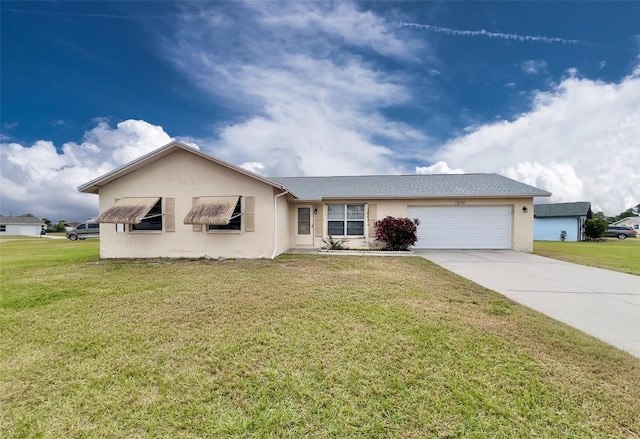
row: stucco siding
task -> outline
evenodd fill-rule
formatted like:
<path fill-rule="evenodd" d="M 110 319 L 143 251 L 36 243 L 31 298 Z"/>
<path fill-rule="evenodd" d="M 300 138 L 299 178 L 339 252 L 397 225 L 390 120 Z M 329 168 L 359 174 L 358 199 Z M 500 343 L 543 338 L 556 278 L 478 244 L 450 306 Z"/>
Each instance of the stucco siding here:
<path fill-rule="evenodd" d="M 323 236 L 326 237 L 327 227 L 326 209 L 327 204 L 363 204 L 367 206 L 375 203 L 375 220 L 381 219 L 387 216 L 400 217 L 408 217 L 408 206 L 510 206 L 513 210 L 511 229 L 511 245 L 513 250 L 529 252 L 533 252 L 533 198 L 514 198 L 504 199 L 496 198 L 476 199 L 470 198 L 468 199 L 408 199 L 332 200 L 323 200 L 322 209 L 318 209 L 320 214 L 315 214 L 315 227 L 323 227 Z M 369 221 L 365 221 L 365 234 L 361 237 L 347 237 L 347 247 L 354 249 L 371 247 L 376 245 L 369 232 Z M 303 204 L 292 202 L 289 211 L 289 219 L 295 220 L 296 206 Z M 314 241 L 313 246 L 319 249 L 322 245 L 322 238 L 317 237 Z M 295 229 L 290 231 L 291 243 L 295 243 Z M 523 207 L 527 208 L 525 213 Z M 472 216 L 469 221 L 473 221 Z"/>
<path fill-rule="evenodd" d="M 117 233 L 115 224 L 102 224 L 100 257 L 107 258 L 192 257 L 259 258 L 271 257 L 274 249 L 274 188 L 269 185 L 183 150 L 178 150 L 100 188 L 100 214 L 113 205 L 117 198 L 132 197 L 162 197 L 164 210 L 167 197 L 175 200 L 175 232 L 167 232 L 165 223 L 162 231 L 129 232 Z M 193 226 L 184 224 L 183 220 L 193 205 L 193 198 L 205 196 L 240 196 L 244 205 L 244 197 L 255 197 L 255 232 L 246 232 L 243 225 L 241 231 L 208 231 L 205 225 L 201 231 L 194 231 Z"/>
<path fill-rule="evenodd" d="M 556 218 L 534 218 L 534 240 L 555 241 L 561 241 L 560 235 L 563 230 L 567 232 L 566 241 L 579 241 L 578 230 L 578 219 L 575 217 L 560 217 Z"/>
<path fill-rule="evenodd" d="M 637 217 L 634 217 L 630 218 L 625 218 L 614 223 L 613 222 L 614 225 L 630 227 L 636 230 L 640 230 L 640 223 Z"/>

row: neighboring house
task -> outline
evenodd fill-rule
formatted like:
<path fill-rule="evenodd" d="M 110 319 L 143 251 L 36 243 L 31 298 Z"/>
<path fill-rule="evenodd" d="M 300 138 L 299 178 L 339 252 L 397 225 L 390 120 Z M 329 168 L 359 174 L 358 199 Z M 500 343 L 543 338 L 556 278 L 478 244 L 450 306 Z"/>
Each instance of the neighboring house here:
<path fill-rule="evenodd" d="M 631 227 L 636 230 L 640 232 L 640 217 L 636 216 L 634 217 L 630 217 L 624 218 L 613 223 L 610 225 L 623 226 Z"/>
<path fill-rule="evenodd" d="M 561 241 L 561 231 L 566 231 L 566 241 L 581 241 L 585 238 L 583 237 L 585 220 L 592 218 L 591 204 L 588 202 L 573 202 L 569 203 L 560 203 L 540 204 L 534 205 L 534 240 Z"/>
<path fill-rule="evenodd" d="M 349 248 L 368 248 L 375 239 L 374 222 L 386 216 L 420 218 L 416 248 L 476 248 L 533 251 L 533 196 L 551 196 L 545 191 L 496 174 L 409 175 L 266 178 L 203 153 L 179 142 L 172 142 L 128 164 L 79 187 L 80 192 L 98 194 L 101 229 L 100 253 L 102 258 L 161 257 L 214 257 L 257 258 L 273 257 L 292 248 L 319 249 L 328 235 L 347 238 Z"/>
<path fill-rule="evenodd" d="M 31 236 L 40 235 L 42 230 L 46 227 L 46 224 L 38 218 L 29 214 L 18 216 L 4 216 L 0 215 L 0 235 L 27 235 Z"/>

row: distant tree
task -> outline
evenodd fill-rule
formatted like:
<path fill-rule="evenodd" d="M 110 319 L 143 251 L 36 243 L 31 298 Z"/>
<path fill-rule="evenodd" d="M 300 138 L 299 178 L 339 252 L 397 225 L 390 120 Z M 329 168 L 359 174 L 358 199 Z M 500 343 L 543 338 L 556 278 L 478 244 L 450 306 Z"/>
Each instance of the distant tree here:
<path fill-rule="evenodd" d="M 58 223 L 53 226 L 52 225 L 51 231 L 54 232 L 65 232 L 66 229 L 65 228 L 66 221 L 64 220 L 60 220 Z"/>
<path fill-rule="evenodd" d="M 50 230 L 52 222 L 51 220 L 47 218 L 43 218 L 42 221 L 45 223 L 47 231 L 48 230 Z"/>
<path fill-rule="evenodd" d="M 636 204 L 638 205 L 631 207 L 617 215 L 612 217 L 608 217 L 609 222 L 612 223 L 628 217 L 632 217 L 640 215 L 640 204 Z"/>
<path fill-rule="evenodd" d="M 598 219 L 603 221 L 608 222 L 608 217 L 604 214 L 605 213 L 600 211 L 593 214 L 592 218 L 594 219 Z"/>
<path fill-rule="evenodd" d="M 603 237 L 608 225 L 605 221 L 598 219 L 590 219 L 585 222 L 584 227 L 584 233 L 586 238 L 591 239 L 598 239 Z"/>

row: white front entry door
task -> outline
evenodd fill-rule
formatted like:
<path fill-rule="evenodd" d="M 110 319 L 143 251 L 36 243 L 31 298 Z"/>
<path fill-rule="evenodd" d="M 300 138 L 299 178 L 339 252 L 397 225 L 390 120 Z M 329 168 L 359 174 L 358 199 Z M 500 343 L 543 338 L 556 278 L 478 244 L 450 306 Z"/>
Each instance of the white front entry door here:
<path fill-rule="evenodd" d="M 297 223 L 296 226 L 296 245 L 313 245 L 313 223 L 312 206 L 298 206 L 296 214 Z"/>

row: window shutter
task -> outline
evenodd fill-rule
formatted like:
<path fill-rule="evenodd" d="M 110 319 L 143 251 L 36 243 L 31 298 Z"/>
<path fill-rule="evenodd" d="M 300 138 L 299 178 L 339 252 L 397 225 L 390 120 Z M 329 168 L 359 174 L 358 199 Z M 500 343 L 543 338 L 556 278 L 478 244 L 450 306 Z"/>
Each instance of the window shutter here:
<path fill-rule="evenodd" d="M 317 213 L 315 214 L 314 219 L 315 237 L 318 237 L 322 238 L 323 237 L 324 225 L 323 210 L 323 206 L 324 205 L 320 204 L 314 206 L 314 209 L 317 209 Z"/>
<path fill-rule="evenodd" d="M 163 219 L 165 226 L 165 232 L 175 232 L 175 198 L 165 198 L 164 215 Z"/>
<path fill-rule="evenodd" d="M 369 204 L 368 207 L 368 235 L 371 239 L 376 237 L 374 222 L 375 223 L 377 219 L 377 205 L 375 204 Z"/>
<path fill-rule="evenodd" d="M 200 224 L 193 224 L 192 227 L 192 231 L 195 232 L 202 232 L 202 225 Z M 192 205 L 195 205 L 199 198 L 200 197 L 193 197 L 192 200 Z"/>
<path fill-rule="evenodd" d="M 244 232 L 255 232 L 255 199 L 254 195 L 249 197 L 244 197 Z"/>

